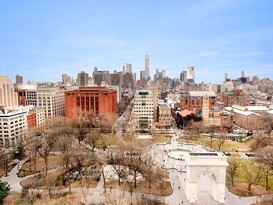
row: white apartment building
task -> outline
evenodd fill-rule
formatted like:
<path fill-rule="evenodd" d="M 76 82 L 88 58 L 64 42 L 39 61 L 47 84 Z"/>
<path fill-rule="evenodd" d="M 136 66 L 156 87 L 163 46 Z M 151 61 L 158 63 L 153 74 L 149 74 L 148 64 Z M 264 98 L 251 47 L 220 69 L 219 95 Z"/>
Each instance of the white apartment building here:
<path fill-rule="evenodd" d="M 45 108 L 37 108 L 35 109 L 36 113 L 36 126 L 39 128 L 43 128 L 45 126 L 46 122 L 46 115 Z"/>
<path fill-rule="evenodd" d="M 23 110 L 15 110 L 11 111 L 7 110 L 1 110 L 0 113 L 0 147 L 9 147 L 18 144 L 21 139 L 22 141 L 25 137 L 27 125 L 27 111 Z"/>
<path fill-rule="evenodd" d="M 37 105 L 37 90 L 35 89 L 31 89 L 33 90 L 26 90 L 25 93 L 25 105 L 27 106 L 32 105 L 36 107 Z"/>
<path fill-rule="evenodd" d="M 64 116 L 65 107 L 65 103 L 64 90 L 57 87 L 38 87 L 37 90 L 37 105 L 38 107 L 42 107 L 46 109 L 46 118 L 54 116 Z"/>
<path fill-rule="evenodd" d="M 153 92 L 150 90 L 136 90 L 134 98 L 133 115 L 134 120 L 135 124 L 137 130 L 148 130 L 152 127 L 153 123 L 154 107 L 154 103 Z"/>

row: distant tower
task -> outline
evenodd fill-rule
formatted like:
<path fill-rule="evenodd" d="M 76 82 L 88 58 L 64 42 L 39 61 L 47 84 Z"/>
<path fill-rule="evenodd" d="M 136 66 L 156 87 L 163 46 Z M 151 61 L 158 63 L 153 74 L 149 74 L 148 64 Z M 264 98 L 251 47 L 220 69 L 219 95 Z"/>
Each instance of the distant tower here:
<path fill-rule="evenodd" d="M 16 84 L 18 85 L 19 84 L 23 84 L 23 76 L 17 75 L 16 76 Z"/>
<path fill-rule="evenodd" d="M 245 78 L 245 74 L 244 71 L 241 71 L 241 77 L 244 78 Z"/>
<path fill-rule="evenodd" d="M 145 69 L 146 79 L 150 78 L 150 60 L 149 55 L 147 50 L 147 54 L 145 56 Z"/>
<path fill-rule="evenodd" d="M 123 66 L 124 72 L 123 70 L 124 74 L 127 73 L 128 73 L 132 74 L 132 64 L 127 63 Z"/>
<path fill-rule="evenodd" d="M 140 79 L 145 78 L 146 80 L 146 72 L 144 71 L 140 71 Z"/>
<path fill-rule="evenodd" d="M 88 73 L 87 73 L 83 71 L 81 71 L 81 72 L 77 74 L 77 82 L 79 86 L 87 86 L 88 85 L 88 81 L 89 77 Z"/>
<path fill-rule="evenodd" d="M 187 72 L 187 81 L 193 83 L 195 83 L 195 72 L 194 67 L 188 67 Z"/>
<path fill-rule="evenodd" d="M 226 82 L 228 78 L 228 74 L 226 73 L 224 73 L 224 81 Z"/>

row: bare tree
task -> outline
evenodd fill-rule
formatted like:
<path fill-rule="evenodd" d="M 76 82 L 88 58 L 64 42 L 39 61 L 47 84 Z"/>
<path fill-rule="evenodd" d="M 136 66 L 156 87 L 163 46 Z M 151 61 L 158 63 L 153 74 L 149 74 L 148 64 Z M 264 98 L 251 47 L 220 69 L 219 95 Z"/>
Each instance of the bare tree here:
<path fill-rule="evenodd" d="M 217 135 L 217 139 L 215 141 L 218 147 L 219 152 L 220 151 L 222 146 L 222 144 L 223 146 L 226 139 L 225 135 L 222 133 L 218 136 Z"/>
<path fill-rule="evenodd" d="M 262 177 L 262 164 L 251 160 L 248 160 L 243 163 L 243 167 L 245 171 L 246 175 L 246 177 L 248 185 L 248 191 L 250 191 L 253 184 L 258 184 Z"/>
<path fill-rule="evenodd" d="M 218 129 L 218 127 L 213 125 L 211 126 L 210 126 L 207 128 L 209 133 L 210 139 L 210 147 L 212 147 L 214 135 L 215 133 Z"/>
<path fill-rule="evenodd" d="M 273 127 L 273 122 L 272 118 L 271 118 L 267 116 L 263 116 L 262 119 L 261 128 L 264 132 L 264 133 L 268 135 L 269 138 L 272 131 Z"/>
<path fill-rule="evenodd" d="M 192 122 L 191 127 L 191 131 L 193 135 L 193 139 L 198 140 L 196 139 L 200 138 L 201 133 L 204 131 L 204 127 L 202 122 Z"/>
<path fill-rule="evenodd" d="M 149 154 L 145 156 L 145 160 L 143 166 L 142 164 L 142 168 L 145 172 L 146 177 L 147 175 L 148 183 L 148 187 L 151 188 L 151 184 L 154 178 L 155 174 L 155 172 L 153 162 L 153 156 L 152 156 Z"/>
<path fill-rule="evenodd" d="M 63 169 L 64 167 L 66 172 L 68 169 L 69 164 L 72 157 L 72 149 L 73 151 L 72 145 L 73 141 L 71 137 L 61 135 L 63 136 L 59 136 L 56 142 L 56 147 L 61 151 L 62 155 L 61 154 L 62 159 L 62 163 Z"/>
<path fill-rule="evenodd" d="M 100 133 L 93 131 L 92 133 L 91 129 L 88 135 L 87 143 L 91 144 L 92 148 L 93 153 L 97 145 L 97 143 L 100 138 Z"/>
<path fill-rule="evenodd" d="M 231 157 L 233 158 L 229 158 L 228 161 L 229 165 L 227 169 L 228 177 L 230 178 L 233 188 L 234 186 L 234 179 L 235 177 L 238 173 L 239 168 L 241 164 L 241 161 L 237 158 Z"/>
<path fill-rule="evenodd" d="M 12 161 L 12 157 L 11 152 L 7 149 L 3 149 L 1 150 L 0 151 L 0 166 L 5 172 L 5 176 L 8 176 L 8 173 L 11 166 L 10 163 Z"/>
<path fill-rule="evenodd" d="M 118 178 L 119 187 L 121 184 L 121 179 L 123 179 L 125 175 L 124 174 L 124 159 L 125 159 L 124 157 L 125 153 L 124 149 L 117 149 L 114 156 L 113 161 L 113 162 L 112 166 L 115 174 L 117 174 Z"/>
<path fill-rule="evenodd" d="M 86 129 L 83 124 L 79 123 L 78 122 L 76 129 L 76 131 L 75 136 L 78 141 L 79 145 L 85 138 L 87 133 Z"/>
<path fill-rule="evenodd" d="M 117 115 L 115 114 L 105 114 L 100 116 L 99 125 L 101 132 L 106 133 L 112 132 L 114 124 L 117 118 Z"/>
<path fill-rule="evenodd" d="M 264 148 L 268 146 L 273 146 L 273 139 L 272 137 L 264 136 L 258 136 L 254 137 L 254 139 L 250 146 L 251 150 L 254 151 Z"/>
<path fill-rule="evenodd" d="M 257 161 L 263 163 L 262 170 L 265 176 L 266 186 L 266 190 L 270 189 L 269 188 L 269 176 L 272 176 L 273 174 L 273 146 L 268 146 L 266 147 L 261 149 L 257 151 L 258 155 L 257 156 Z"/>
<path fill-rule="evenodd" d="M 55 139 L 50 137 L 46 137 L 45 139 L 38 144 L 37 145 L 37 150 L 41 158 L 43 158 L 43 159 L 45 163 L 45 174 L 47 174 L 48 168 L 48 158 L 50 153 L 54 147 L 54 143 L 56 141 L 54 141 Z"/>
<path fill-rule="evenodd" d="M 24 150 L 25 154 L 27 157 L 29 161 L 29 170 L 31 174 L 33 172 L 36 173 L 36 163 L 38 152 L 39 142 L 40 144 L 39 139 L 36 138 L 36 137 L 25 141 L 24 144 Z M 33 171 L 32 169 L 33 167 Z"/>

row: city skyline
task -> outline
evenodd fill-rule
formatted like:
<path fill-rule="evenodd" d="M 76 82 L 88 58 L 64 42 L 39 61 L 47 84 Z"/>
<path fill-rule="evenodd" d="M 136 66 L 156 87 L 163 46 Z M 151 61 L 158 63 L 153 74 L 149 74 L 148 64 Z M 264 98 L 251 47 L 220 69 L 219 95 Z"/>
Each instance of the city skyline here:
<path fill-rule="evenodd" d="M 76 78 L 76 74 L 82 70 L 91 74 L 94 66 L 101 70 L 122 70 L 122 66 L 127 63 L 132 64 L 133 72 L 139 76 L 140 71 L 145 69 L 144 60 L 147 49 L 150 57 L 150 74 L 152 79 L 156 69 L 165 70 L 168 77 L 179 78 L 181 72 L 190 66 L 194 66 L 196 73 L 196 82 L 205 82 L 220 83 L 224 81 L 224 72 L 232 79 L 240 77 L 241 71 L 245 71 L 246 76 L 257 75 L 261 78 L 267 77 L 273 79 L 272 41 L 273 28 L 272 17 L 273 2 L 252 0 L 243 2 L 233 1 L 219 1 L 215 0 L 203 1 L 197 1 L 186 2 L 174 1 L 170 2 L 162 1 L 137 1 L 133 2 L 121 1 L 117 2 L 107 1 L 82 1 L 78 2 L 70 1 L 53 1 L 39 2 L 31 1 L 27 4 L 19 1 L 1 1 L 0 6 L 1 37 L 0 42 L 0 69 L 1 75 L 8 75 L 14 81 L 16 74 L 24 76 L 24 81 L 34 80 L 39 81 L 61 81 L 61 74 L 65 73 Z"/>

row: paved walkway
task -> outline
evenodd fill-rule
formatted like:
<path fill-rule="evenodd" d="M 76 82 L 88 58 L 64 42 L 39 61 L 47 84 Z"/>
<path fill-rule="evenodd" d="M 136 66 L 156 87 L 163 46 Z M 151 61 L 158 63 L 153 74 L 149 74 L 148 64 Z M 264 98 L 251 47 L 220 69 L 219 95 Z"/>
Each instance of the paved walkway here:
<path fill-rule="evenodd" d="M 154 154 L 154 163 L 168 170 L 169 178 L 173 188 L 173 193 L 169 196 L 165 197 L 155 197 L 158 199 L 170 205 L 190 205 L 186 197 L 184 187 L 184 182 L 186 175 L 184 168 L 185 162 L 180 160 L 173 159 L 168 156 L 168 150 L 181 148 L 181 144 L 176 141 L 179 136 L 174 136 L 170 143 L 162 144 L 158 145 L 154 145 L 148 149 L 149 153 Z M 96 188 L 82 189 L 84 188 L 73 188 L 70 190 L 78 192 L 82 192 L 82 201 L 90 203 L 97 203 L 105 202 L 106 198 L 105 195 L 105 191 L 103 187 L 103 181 L 102 176 Z M 3 176 L 1 180 L 9 183 L 11 190 L 17 192 L 21 192 L 22 188 L 20 182 L 26 179 L 34 176 L 35 175 L 27 176 L 22 178 L 17 176 L 18 170 L 20 170 L 26 159 L 21 161 L 9 172 L 7 177 Z M 272 197 L 272 195 L 268 196 L 256 197 L 239 197 L 233 194 L 226 189 L 226 205 L 246 205 L 254 203 L 258 201 Z M 212 198 L 209 194 L 207 194 L 206 190 L 200 189 L 199 197 L 200 198 L 196 205 L 205 205 L 209 204 L 212 205 L 217 204 Z M 115 190 L 106 189 L 106 193 L 109 194 L 111 193 L 115 196 L 126 196 L 130 197 L 130 193 L 125 191 Z M 144 196 L 148 198 L 154 199 L 155 196 L 146 194 L 141 194 L 142 198 Z M 197 149 L 197 147 L 192 145 L 189 145 L 188 149 Z M 49 173 L 58 170 L 58 169 L 49 170 Z M 68 191 L 68 188 L 61 190 L 64 191 Z"/>
<path fill-rule="evenodd" d="M 181 160 L 183 153 L 179 151 L 169 152 L 171 150 L 185 149 L 186 150 L 200 152 L 209 151 L 213 151 L 201 145 L 196 145 L 181 143 L 177 142 L 178 136 L 184 135 L 180 130 L 176 136 L 175 134 L 169 143 L 163 143 L 153 147 L 149 149 L 151 154 L 154 153 L 159 153 L 155 155 L 154 162 L 157 165 L 167 170 L 169 174 L 170 181 L 173 187 L 173 194 L 165 198 L 166 203 L 172 205 L 179 205 L 190 204 L 187 200 L 185 194 L 184 185 L 184 181 L 186 176 L 185 167 L 185 161 Z M 248 205 L 272 197 L 267 195 L 260 197 L 255 196 L 251 197 L 239 197 L 233 194 L 226 188 L 225 190 L 226 198 L 225 205 Z M 206 180 L 209 178 L 204 178 L 198 188 L 199 189 L 198 196 L 198 201 L 194 205 L 208 205 L 206 204 L 215 205 L 219 204 L 212 197 L 208 190 L 204 189 L 210 183 Z M 245 153 L 242 153 L 242 157 L 245 157 Z"/>

